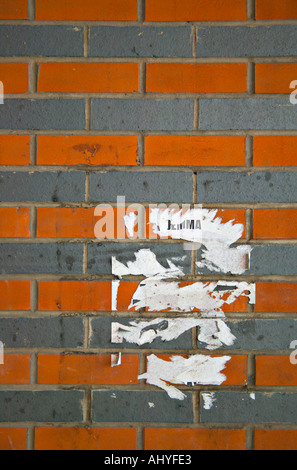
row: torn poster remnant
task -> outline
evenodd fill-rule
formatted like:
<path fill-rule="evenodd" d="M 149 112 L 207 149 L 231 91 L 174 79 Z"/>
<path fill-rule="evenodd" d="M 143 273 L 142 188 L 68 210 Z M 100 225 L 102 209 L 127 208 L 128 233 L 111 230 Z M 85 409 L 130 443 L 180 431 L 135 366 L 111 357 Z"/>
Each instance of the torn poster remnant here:
<path fill-rule="evenodd" d="M 139 376 L 138 379 L 146 379 L 149 384 L 154 385 L 166 391 L 171 398 L 182 400 L 187 396 L 171 384 L 183 384 L 193 386 L 197 384 L 206 385 L 220 385 L 226 380 L 226 376 L 221 372 L 226 366 L 226 362 L 230 360 L 231 356 L 226 356 L 214 357 L 196 354 L 187 358 L 180 356 L 171 356 L 169 361 L 164 360 L 152 354 L 147 359 L 147 372 Z"/>

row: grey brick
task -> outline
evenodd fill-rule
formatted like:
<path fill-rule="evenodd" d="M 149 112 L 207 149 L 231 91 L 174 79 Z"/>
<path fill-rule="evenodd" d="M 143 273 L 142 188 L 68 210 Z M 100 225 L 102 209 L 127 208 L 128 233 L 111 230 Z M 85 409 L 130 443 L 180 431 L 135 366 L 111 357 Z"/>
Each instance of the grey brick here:
<path fill-rule="evenodd" d="M 192 57 L 192 47 L 191 28 L 188 26 L 127 26 L 123 27 L 111 26 L 94 26 L 90 28 L 89 51 L 90 57 L 186 57 Z"/>
<path fill-rule="evenodd" d="M 200 203 L 216 203 L 235 202 L 239 203 L 244 202 L 250 203 L 265 202 L 285 202 L 292 203 L 296 201 L 297 174 L 288 172 L 255 172 L 251 173 L 243 171 L 244 172 L 200 172 L 197 176 L 197 201 Z"/>
<path fill-rule="evenodd" d="M 92 414 L 92 422 L 149 422 L 188 423 L 193 421 L 191 394 L 186 394 L 186 398 L 183 401 L 171 399 L 165 392 L 153 391 L 110 391 L 93 391 Z M 154 407 L 150 407 L 149 403 L 154 403 Z"/>
<path fill-rule="evenodd" d="M 91 318 L 91 330 L 90 347 L 95 348 L 126 349 L 127 347 L 130 349 L 159 349 L 163 350 L 192 349 L 192 331 L 189 330 L 181 335 L 175 340 L 162 342 L 160 339 L 156 339 L 151 343 L 147 343 L 141 346 L 131 343 L 127 343 L 124 339 L 123 343 L 111 343 L 111 322 L 118 322 L 124 325 L 129 325 L 130 322 L 141 321 L 149 321 L 152 319 L 144 318 L 122 317 L 118 318 L 112 317 Z"/>
<path fill-rule="evenodd" d="M 39 99 L 35 100 L 17 99 L 4 99 L 4 104 L 0 106 L 0 129 L 49 130 L 68 130 L 85 129 L 85 104 L 84 100 L 66 99 Z"/>
<path fill-rule="evenodd" d="M 31 243 L 4 243 L 0 245 L 0 274 L 19 274 L 30 273 L 37 274 L 44 273 L 71 274 L 78 274 L 82 273 L 83 254 L 83 245 L 79 244 L 63 243 L 33 244 Z"/>
<path fill-rule="evenodd" d="M 83 417 L 81 400 L 83 399 L 83 391 L 73 391 L 69 390 L 67 391 L 0 391 L 0 422 L 22 422 L 26 421 L 45 422 L 61 422 L 82 421 Z"/>
<path fill-rule="evenodd" d="M 184 172 L 124 172 L 113 171 L 105 173 L 90 173 L 90 201 L 100 203 L 117 202 L 117 196 L 125 196 L 127 203 L 141 202 L 162 203 L 191 203 L 193 199 L 192 182 L 192 174 Z"/>
<path fill-rule="evenodd" d="M 295 25 L 271 25 L 267 26 L 236 26 L 198 27 L 198 38 L 196 48 L 196 57 L 249 57 L 292 56 L 297 54 L 297 30 Z"/>
<path fill-rule="evenodd" d="M 224 98 L 210 99 L 204 98 L 199 100 L 199 130 L 232 130 L 243 129 L 266 130 L 296 130 L 297 126 L 297 106 L 290 103 L 288 97 L 283 99 L 259 98 Z"/>
<path fill-rule="evenodd" d="M 0 172 L 0 200 L 4 202 L 21 202 L 25 201 L 42 202 L 79 202 L 85 200 L 85 172 L 36 172 Z"/>
<path fill-rule="evenodd" d="M 1 25 L 0 32 L 0 55 L 3 56 L 68 56 L 72 57 L 79 56 L 83 56 L 84 52 L 84 34 L 83 27 L 79 27 L 54 25 L 30 26 L 24 25 Z"/>
<path fill-rule="evenodd" d="M 193 129 L 194 107 L 194 100 L 186 99 L 164 99 L 160 100 L 152 99 L 110 99 L 93 99 L 91 102 L 91 129 L 96 130 L 135 131 L 145 130 L 156 131 L 190 131 Z"/>
<path fill-rule="evenodd" d="M 140 250 L 147 249 L 151 250 L 156 256 L 159 263 L 165 267 L 169 267 L 168 260 L 173 262 L 177 266 L 181 268 L 185 274 L 189 274 L 191 270 L 191 255 L 189 251 L 184 251 L 182 244 L 133 243 L 129 244 L 113 243 L 94 243 L 88 245 L 88 272 L 92 274 L 112 274 L 111 267 L 111 259 L 114 255 L 118 261 L 127 265 L 127 262 L 135 260 L 135 253 Z"/>
<path fill-rule="evenodd" d="M 245 270 L 245 274 L 266 275 L 295 275 L 297 270 L 297 246 L 291 245 L 255 245 L 251 245 L 252 250 L 250 256 L 250 268 Z M 205 275 L 210 274 L 214 274 L 213 270 L 206 266 L 206 267 L 196 269 L 197 273 Z M 202 261 L 202 254 L 205 249 L 203 246 L 197 250 L 197 261 Z M 218 269 L 216 273 L 224 274 L 224 272 Z"/>
<path fill-rule="evenodd" d="M 220 391 L 213 394 L 213 403 L 210 409 L 205 409 L 203 395 L 201 401 L 201 422 L 205 423 L 209 423 L 213 422 L 218 423 L 297 423 L 297 409 L 296 405 L 297 393 L 263 393 L 257 392 L 253 394 L 238 392 L 228 392 Z"/>
<path fill-rule="evenodd" d="M 82 347 L 84 342 L 84 328 L 82 319 L 75 317 L 46 317 L 44 318 L 0 318 L 0 338 L 6 348 L 20 348 L 24 347 L 33 348 L 37 347 L 46 348 L 71 348 Z"/>
<path fill-rule="evenodd" d="M 227 321 L 225 322 L 236 339 L 233 345 L 229 346 L 222 345 L 219 349 L 236 350 L 248 350 L 265 351 L 290 350 L 290 344 L 297 339 L 297 321 L 292 319 L 251 319 L 253 320 Z M 205 343 L 197 341 L 198 348 L 205 348 Z M 288 354 L 288 362 L 289 360 L 289 352 Z"/>

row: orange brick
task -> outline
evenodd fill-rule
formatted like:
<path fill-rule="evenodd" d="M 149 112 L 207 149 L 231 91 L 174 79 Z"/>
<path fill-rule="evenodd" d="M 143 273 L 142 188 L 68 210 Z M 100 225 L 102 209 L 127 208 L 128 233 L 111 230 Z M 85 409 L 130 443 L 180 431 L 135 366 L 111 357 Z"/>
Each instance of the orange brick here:
<path fill-rule="evenodd" d="M 144 161 L 145 165 L 160 166 L 240 166 L 245 166 L 245 141 L 244 137 L 214 136 L 149 136 L 145 138 L 145 156 Z"/>
<path fill-rule="evenodd" d="M 256 19 L 296 19 L 297 17 L 296 0 L 281 0 L 283 1 L 275 0 L 256 0 Z"/>
<path fill-rule="evenodd" d="M 22 63 L 0 63 L 0 79 L 3 84 L 4 92 L 5 94 L 14 93 L 26 93 L 28 90 L 28 64 Z"/>
<path fill-rule="evenodd" d="M 182 2 L 179 0 L 163 0 L 161 3 L 160 0 L 146 0 L 146 13 L 145 17 L 146 21 L 223 21 L 244 20 L 247 18 L 246 11 L 246 4 L 245 0 L 240 0 L 231 3 L 230 0 L 216 0 L 214 3 L 207 0 L 185 0 Z"/>
<path fill-rule="evenodd" d="M 255 93 L 280 93 L 289 94 L 294 90 L 290 88 L 290 84 L 297 76 L 297 64 L 290 64 L 292 63 L 285 64 L 256 64 L 255 71 Z"/>
<path fill-rule="evenodd" d="M 297 430 L 283 430 L 285 429 L 277 430 L 270 430 L 256 429 L 254 439 L 254 449 L 257 450 L 297 450 Z"/>
<path fill-rule="evenodd" d="M 137 432 L 136 428 L 81 428 L 77 427 L 73 428 L 69 427 L 37 427 L 35 431 L 35 450 L 120 450 L 136 450 L 136 442 Z"/>
<path fill-rule="evenodd" d="M 12 19 L 27 19 L 28 17 L 28 0 L 13 0 L 15 1 L 7 0 L 0 0 L 0 18 L 1 20 Z"/>
<path fill-rule="evenodd" d="M 16 207 L 18 208 L 0 208 L 0 238 L 7 237 L 30 237 L 30 208 Z"/>
<path fill-rule="evenodd" d="M 145 428 L 145 445 L 144 449 L 147 450 L 246 450 L 246 435 L 245 430 L 223 429 L 198 429 L 176 428 Z"/>
<path fill-rule="evenodd" d="M 222 374 L 226 375 L 226 380 L 221 385 L 245 385 L 247 382 L 247 356 L 239 356 L 235 355 L 230 357 L 232 359 L 226 362 L 226 367 L 222 370 Z M 165 361 L 170 362 L 170 358 L 175 355 L 169 354 L 165 354 L 159 355 L 158 353 L 157 357 Z M 210 356 L 213 357 L 219 357 L 221 356 L 215 355 Z M 183 355 L 186 359 L 188 356 Z"/>
<path fill-rule="evenodd" d="M 107 311 L 111 310 L 111 282 L 105 281 L 41 281 L 39 284 L 39 310 L 44 311 L 71 311 L 75 310 L 82 311 Z"/>
<path fill-rule="evenodd" d="M 121 367 L 111 367 L 111 355 L 98 354 L 94 355 L 88 354 L 84 355 L 76 354 L 39 354 L 38 359 L 38 384 L 100 384 L 121 385 L 138 383 L 138 356 L 125 354 L 121 356 Z"/>
<path fill-rule="evenodd" d="M 30 281 L 0 281 L 0 310 L 30 310 Z"/>
<path fill-rule="evenodd" d="M 4 352 L 4 364 L 0 364 L 0 384 L 30 384 L 30 354 L 12 354 Z"/>
<path fill-rule="evenodd" d="M 241 238 L 245 238 L 246 233 L 245 224 L 246 226 L 245 217 L 245 209 L 218 209 L 217 211 L 216 218 L 222 219 L 222 223 L 227 223 L 233 220 L 233 224 L 242 224 L 244 228 Z M 153 224 L 149 222 L 150 218 L 149 215 L 152 209 L 146 209 L 146 238 L 152 239 L 167 238 L 165 237 L 161 237 L 155 233 L 153 228 Z M 167 237 L 170 238 L 172 237 Z"/>
<path fill-rule="evenodd" d="M 295 313 L 297 309 L 297 283 L 269 282 L 262 282 L 256 283 L 256 297 L 255 312 L 266 312 L 268 313 L 272 312 L 284 312 Z"/>
<path fill-rule="evenodd" d="M 30 136 L 26 135 L 0 135 L 0 165 L 24 165 L 30 163 Z"/>
<path fill-rule="evenodd" d="M 79 0 L 51 0 L 50 2 L 47 0 L 36 0 L 36 20 L 71 21 L 137 21 L 137 0 L 99 0 L 86 0 L 82 2 Z"/>
<path fill-rule="evenodd" d="M 149 63 L 147 66 L 147 92 L 176 93 L 234 93 L 247 91 L 247 69 L 246 64 L 226 64 L 222 63 L 214 64 L 193 64 L 171 63 Z"/>
<path fill-rule="evenodd" d="M 85 93 L 132 93 L 138 90 L 138 64 L 128 63 L 41 63 L 39 71 L 38 92 L 62 92 Z"/>
<path fill-rule="evenodd" d="M 123 214 L 117 209 L 109 207 L 104 208 L 104 203 L 99 209 L 93 208 L 37 208 L 37 237 L 86 238 L 106 238 L 113 239 L 121 236 L 121 238 L 136 238 L 137 234 L 137 223 L 132 237 L 124 225 L 124 216 L 136 211 L 132 209 L 123 210 Z"/>
<path fill-rule="evenodd" d="M 254 136 L 254 151 L 253 162 L 254 166 L 296 166 L 297 161 L 296 156 L 297 140 L 297 136 Z"/>
<path fill-rule="evenodd" d="M 133 166 L 137 165 L 137 150 L 138 140 L 136 136 L 38 136 L 37 141 L 37 164 L 42 165 L 102 165 L 106 166 L 111 165 L 126 165 Z"/>
<path fill-rule="evenodd" d="M 27 437 L 27 428 L 0 428 L 0 448 L 3 452 L 3 450 L 26 450 L 27 444 L 26 445 Z"/>
<path fill-rule="evenodd" d="M 253 237 L 256 239 L 297 239 L 297 209 L 258 209 L 254 210 L 253 223 L 253 231 L 254 229 Z"/>
<path fill-rule="evenodd" d="M 256 385 L 263 386 L 297 386 L 297 369 L 295 364 L 291 364 L 289 355 L 284 356 L 257 356 L 256 361 Z"/>

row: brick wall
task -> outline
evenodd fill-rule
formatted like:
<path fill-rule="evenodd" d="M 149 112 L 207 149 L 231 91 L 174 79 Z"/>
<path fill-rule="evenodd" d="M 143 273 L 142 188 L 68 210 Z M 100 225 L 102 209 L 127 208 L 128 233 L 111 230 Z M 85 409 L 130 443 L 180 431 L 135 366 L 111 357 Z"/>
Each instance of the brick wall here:
<path fill-rule="evenodd" d="M 296 449 L 297 425 L 297 366 L 289 361 L 291 342 L 297 340 L 296 301 L 296 181 L 297 107 L 289 102 L 290 83 L 297 79 L 297 12 L 295 0 L 145 0 L 50 0 L 0 0 L 0 78 L 4 86 L 4 104 L 0 106 L 0 291 L 0 339 L 4 344 L 4 364 L 0 366 L 0 449 L 279 449 Z M 125 256 L 128 261 L 139 248 L 151 248 L 161 262 L 178 255 L 184 256 L 185 281 L 243 280 L 256 284 L 256 305 L 241 301 L 225 311 L 226 321 L 238 341 L 215 350 L 214 355 L 230 355 L 222 385 L 180 385 L 187 398 L 179 402 L 137 376 L 145 372 L 147 356 L 153 353 L 167 360 L 170 355 L 209 354 L 194 327 L 172 342 L 157 341 L 143 346 L 111 343 L 111 323 L 117 320 L 124 324 L 144 316 L 128 307 L 139 278 L 124 280 L 117 311 L 112 311 L 112 256 Z M 238 243 L 253 247 L 249 267 L 244 274 L 197 272 L 194 262 L 198 252 L 185 252 L 181 243 L 156 238 L 133 237 L 97 239 L 94 234 L 96 204 L 105 202 L 116 208 L 117 196 L 125 196 L 127 203 L 199 204 L 208 209 L 217 209 L 223 218 L 244 224 L 244 232 Z M 205 393 L 213 393 L 216 405 L 208 409 L 203 405 Z M 122 352 L 122 365 L 111 368 L 112 355 Z M 169 317 L 170 313 L 160 312 L 148 316 Z"/>

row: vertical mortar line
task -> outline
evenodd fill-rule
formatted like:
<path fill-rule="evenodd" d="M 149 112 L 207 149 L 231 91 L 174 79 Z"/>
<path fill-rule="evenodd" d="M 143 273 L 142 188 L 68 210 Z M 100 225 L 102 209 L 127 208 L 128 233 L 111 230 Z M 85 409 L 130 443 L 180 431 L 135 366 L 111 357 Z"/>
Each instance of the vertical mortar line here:
<path fill-rule="evenodd" d="M 246 135 L 245 140 L 245 158 L 246 168 L 251 168 L 253 165 L 253 151 L 254 137 L 250 135 Z"/>
<path fill-rule="evenodd" d="M 38 89 L 38 84 L 39 70 L 40 66 L 38 62 L 34 60 L 30 60 L 29 64 L 28 65 L 29 74 L 28 79 L 28 89 L 29 93 L 37 93 Z"/>
<path fill-rule="evenodd" d="M 83 403 L 82 408 L 83 406 L 83 420 L 85 424 L 91 425 L 92 417 L 91 419 L 92 396 L 92 392 L 91 388 L 89 388 L 85 390 L 84 394 Z"/>
<path fill-rule="evenodd" d="M 37 311 L 38 309 L 38 281 L 36 280 L 31 280 L 31 312 L 33 313 Z"/>
<path fill-rule="evenodd" d="M 196 391 L 194 392 L 192 392 L 192 397 L 193 415 L 193 424 L 197 424 L 200 423 L 200 392 Z"/>
<path fill-rule="evenodd" d="M 251 353 L 249 353 L 247 359 L 247 384 L 248 388 L 253 388 L 255 387 L 256 373 L 256 359 L 255 354 Z"/>
<path fill-rule="evenodd" d="M 137 3 L 137 17 L 139 22 L 143 23 L 145 20 L 145 0 L 138 0 Z"/>
<path fill-rule="evenodd" d="M 86 98 L 85 103 L 85 116 L 86 126 L 85 130 L 89 131 L 90 130 L 91 118 L 91 100 L 90 98 Z"/>
<path fill-rule="evenodd" d="M 28 16 L 29 20 L 35 20 L 36 18 L 36 17 L 35 0 L 28 0 Z"/>
<path fill-rule="evenodd" d="M 38 382 L 38 353 L 36 352 L 32 352 L 34 353 L 31 353 L 30 376 L 30 384 L 32 385 L 36 385 Z"/>
<path fill-rule="evenodd" d="M 247 19 L 250 20 L 255 20 L 256 14 L 255 0 L 247 0 L 246 4 L 247 10 Z"/>
<path fill-rule="evenodd" d="M 30 136 L 30 164 L 31 166 L 35 166 L 37 161 L 37 136 L 34 134 Z"/>
<path fill-rule="evenodd" d="M 198 98 L 194 100 L 194 109 L 193 126 L 193 130 L 196 131 L 199 129 L 199 100 Z"/>
<path fill-rule="evenodd" d="M 144 95 L 146 94 L 146 81 L 147 65 L 145 61 L 141 61 L 143 62 L 139 62 L 139 93 L 140 93 Z M 145 137 L 143 132 L 140 132 L 138 136 L 138 148 L 137 152 L 138 154 L 138 165 L 143 167 L 144 163 L 144 153 Z"/>
<path fill-rule="evenodd" d="M 193 25 L 191 27 L 191 37 L 193 42 L 192 44 L 192 48 L 193 58 L 196 58 L 198 34 L 198 27 L 197 27 Z"/>
<path fill-rule="evenodd" d="M 247 65 L 247 91 L 249 95 L 253 95 L 255 92 L 255 63 L 250 60 L 248 60 Z"/>
<path fill-rule="evenodd" d="M 35 446 L 35 426 L 31 424 L 30 423 L 27 429 L 27 447 L 26 445 L 27 450 L 34 450 Z"/>
<path fill-rule="evenodd" d="M 138 166 L 144 166 L 144 155 L 145 141 L 145 137 L 143 132 L 140 132 L 138 136 L 138 145 L 137 149 L 138 161 Z"/>
<path fill-rule="evenodd" d="M 246 429 L 246 450 L 254 450 L 254 427 L 249 425 L 248 425 Z"/>
<path fill-rule="evenodd" d="M 86 24 L 84 27 L 84 57 L 87 58 L 88 58 L 89 54 L 89 28 Z"/>

